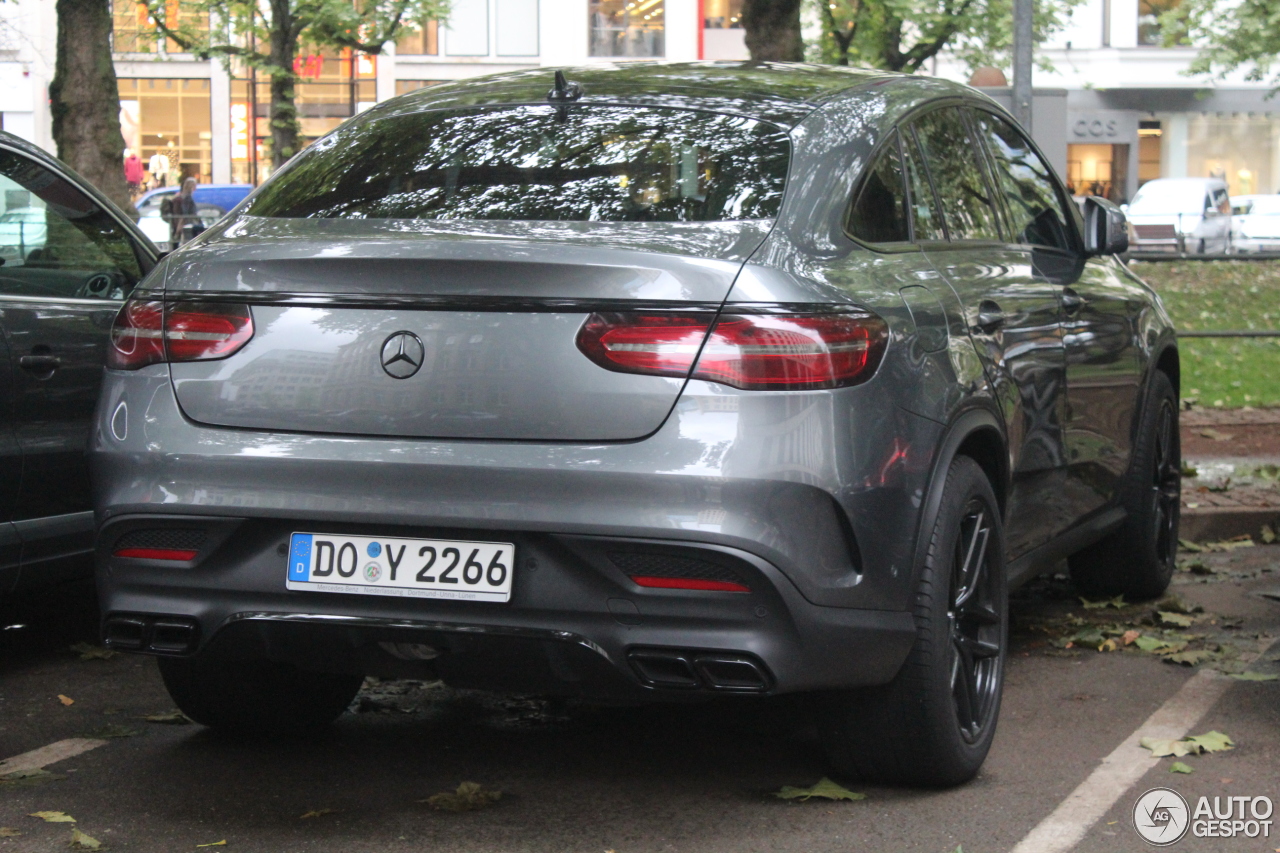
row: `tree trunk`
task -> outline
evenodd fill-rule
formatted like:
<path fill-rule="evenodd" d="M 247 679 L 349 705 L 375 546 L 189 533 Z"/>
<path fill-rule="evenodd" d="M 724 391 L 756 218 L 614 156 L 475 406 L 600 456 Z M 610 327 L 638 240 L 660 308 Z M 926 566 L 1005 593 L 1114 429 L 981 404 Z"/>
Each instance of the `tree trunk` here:
<path fill-rule="evenodd" d="M 300 128 L 295 100 L 297 79 L 294 69 L 297 47 L 298 29 L 289 0 L 271 0 L 272 16 L 270 38 L 270 105 L 271 149 L 273 169 L 278 169 L 296 153 L 299 147 Z"/>
<path fill-rule="evenodd" d="M 57 28 L 55 74 L 49 88 L 53 135 L 59 158 L 128 212 L 134 213 L 123 171 L 124 140 L 121 129 L 118 85 L 111 54 L 112 17 L 108 0 L 56 0 Z"/>
<path fill-rule="evenodd" d="M 745 43 L 754 61 L 802 61 L 804 57 L 800 20 L 800 0 L 744 0 L 742 21 L 745 32 Z"/>

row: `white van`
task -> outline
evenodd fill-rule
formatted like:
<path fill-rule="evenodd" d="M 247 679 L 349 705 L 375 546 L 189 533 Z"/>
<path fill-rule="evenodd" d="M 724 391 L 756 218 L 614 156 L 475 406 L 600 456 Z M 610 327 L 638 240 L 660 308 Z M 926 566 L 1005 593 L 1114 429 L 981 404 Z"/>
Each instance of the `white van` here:
<path fill-rule="evenodd" d="M 1201 254 L 1208 253 L 1228 253 L 1231 249 L 1232 217 L 1227 184 L 1219 178 L 1164 178 L 1150 181 L 1142 185 L 1128 206 L 1127 217 L 1131 225 L 1130 250 L 1136 252 L 1160 251 Z"/>

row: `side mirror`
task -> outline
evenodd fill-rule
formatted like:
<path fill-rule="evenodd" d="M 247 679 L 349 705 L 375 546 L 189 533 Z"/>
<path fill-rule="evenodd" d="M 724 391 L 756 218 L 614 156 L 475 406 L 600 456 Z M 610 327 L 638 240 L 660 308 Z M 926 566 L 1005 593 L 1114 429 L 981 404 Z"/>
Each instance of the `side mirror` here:
<path fill-rule="evenodd" d="M 1084 200 L 1085 243 L 1086 253 L 1092 256 L 1121 254 L 1129 249 L 1129 239 L 1125 214 L 1121 209 L 1106 199 L 1095 196 L 1090 196 Z"/>

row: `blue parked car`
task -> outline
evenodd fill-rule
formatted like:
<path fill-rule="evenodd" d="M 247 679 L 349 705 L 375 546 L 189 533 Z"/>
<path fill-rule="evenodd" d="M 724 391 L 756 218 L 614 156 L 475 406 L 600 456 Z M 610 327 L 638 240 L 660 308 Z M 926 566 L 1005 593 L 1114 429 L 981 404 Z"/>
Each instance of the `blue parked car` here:
<path fill-rule="evenodd" d="M 209 227 L 248 196 L 254 187 L 248 184 L 207 184 L 197 186 L 193 195 L 205 227 Z M 175 186 L 150 190 L 135 203 L 140 217 L 138 223 L 146 235 L 162 250 L 169 250 L 169 224 L 161 218 L 161 204 L 165 198 L 177 193 L 181 187 Z"/>

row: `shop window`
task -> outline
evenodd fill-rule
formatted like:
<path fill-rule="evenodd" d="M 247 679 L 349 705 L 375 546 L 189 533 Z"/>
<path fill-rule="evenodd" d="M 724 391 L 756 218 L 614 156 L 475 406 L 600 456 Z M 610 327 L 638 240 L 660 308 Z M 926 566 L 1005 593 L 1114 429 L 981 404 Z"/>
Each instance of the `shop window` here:
<path fill-rule="evenodd" d="M 210 81 L 206 78 L 179 79 L 167 78 L 120 78 L 118 82 L 121 111 L 121 127 L 127 149 L 138 153 L 147 169 L 147 183 L 151 186 L 173 186 L 192 176 L 202 183 L 212 182 L 212 146 Z"/>
<path fill-rule="evenodd" d="M 1280 189 L 1280 178 L 1275 169 L 1280 153 L 1280 117 L 1264 114 L 1235 113 L 1196 114 L 1189 118 L 1186 154 L 1187 175 L 1195 177 L 1216 177 L 1227 181 L 1230 196 L 1273 193 Z"/>
<path fill-rule="evenodd" d="M 154 22 L 149 15 L 146 6 L 136 0 L 112 0 L 113 18 L 113 51 L 121 53 L 185 53 L 184 49 L 174 41 L 160 37 Z M 208 15 L 190 3 L 179 0 L 169 0 L 166 6 L 166 18 L 171 28 L 184 27 L 206 31 L 208 26 Z"/>
<path fill-rule="evenodd" d="M 1180 0 L 1139 0 L 1138 7 L 1138 32 L 1137 41 L 1140 46 L 1163 46 L 1163 34 L 1160 22 L 1160 17 L 1163 13 L 1172 9 L 1179 5 Z"/>
<path fill-rule="evenodd" d="M 665 53 L 664 32 L 664 0 L 589 0 L 590 55 L 601 57 L 663 57 Z"/>
<path fill-rule="evenodd" d="M 1075 196 L 1099 196 L 1118 204 L 1127 201 L 1126 193 L 1129 150 L 1128 144 L 1068 144 L 1067 190 Z"/>
<path fill-rule="evenodd" d="M 396 95 L 402 95 L 425 87 L 439 84 L 447 81 L 433 80 L 396 80 Z"/>
<path fill-rule="evenodd" d="M 743 0 L 703 0 L 702 8 L 703 10 L 704 28 L 711 29 L 742 28 L 742 16 Z"/>
<path fill-rule="evenodd" d="M 423 22 L 417 29 L 409 30 L 396 41 L 396 54 L 401 55 L 439 55 L 439 23 L 434 20 Z"/>
<path fill-rule="evenodd" d="M 1139 141 L 1138 186 L 1150 181 L 1161 177 L 1162 165 L 1162 148 L 1163 132 L 1162 123 L 1157 120 L 1140 120 L 1138 133 Z"/>
<path fill-rule="evenodd" d="M 300 79 L 296 87 L 296 103 L 301 131 L 301 144 L 305 146 L 334 129 L 344 121 L 376 103 L 376 57 L 344 51 L 325 51 L 300 55 L 295 58 L 294 68 Z M 271 171 L 270 87 L 268 79 L 251 67 L 234 68 L 231 83 L 231 116 L 232 178 L 234 182 L 261 183 Z"/>

